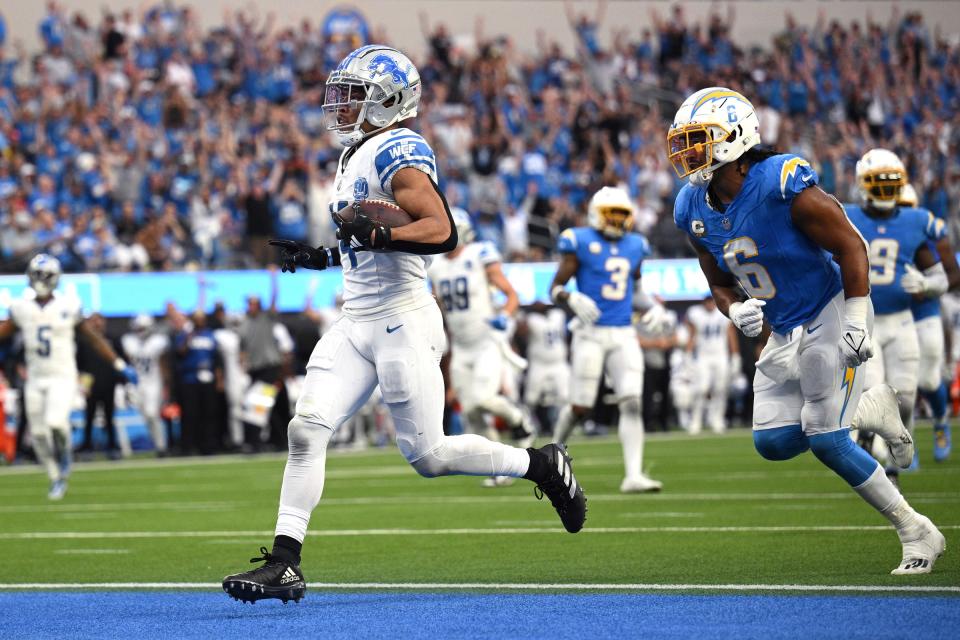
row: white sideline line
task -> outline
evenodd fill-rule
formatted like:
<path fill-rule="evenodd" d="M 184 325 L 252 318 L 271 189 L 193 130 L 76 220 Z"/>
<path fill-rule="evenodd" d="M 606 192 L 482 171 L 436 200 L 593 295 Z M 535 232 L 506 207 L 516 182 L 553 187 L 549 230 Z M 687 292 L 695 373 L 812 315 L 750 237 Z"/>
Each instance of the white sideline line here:
<path fill-rule="evenodd" d="M 374 583 L 311 583 L 307 587 L 314 589 L 341 590 L 392 590 L 396 589 L 417 590 L 565 590 L 610 591 L 729 591 L 733 592 L 756 591 L 839 592 L 868 593 L 898 592 L 913 593 L 960 593 L 960 586 L 894 585 L 890 586 L 874 585 L 811 585 L 789 584 L 673 584 L 645 583 L 627 584 L 605 583 Z M 221 590 L 221 583 L 185 582 L 106 582 L 102 583 L 0 583 L 0 590 L 125 589 L 192 589 Z"/>
<path fill-rule="evenodd" d="M 582 529 L 584 534 L 678 533 L 782 533 L 805 532 L 890 532 L 892 527 L 885 525 L 853 526 L 849 525 L 820 525 L 816 526 L 666 526 L 644 527 L 599 527 Z M 70 532 L 22 532 L 0 533 L 0 540 L 71 539 L 136 539 L 173 538 L 218 538 L 235 539 L 253 537 L 274 536 L 274 530 L 249 530 L 245 531 L 92 531 Z M 386 528 L 380 529 L 352 529 L 321 531 L 308 531 L 307 535 L 313 537 L 407 536 L 535 534 L 560 534 L 565 532 L 560 527 L 521 527 L 513 528 L 501 527 L 497 528 L 455 528 L 433 529 Z M 940 530 L 959 530 L 960 525 L 939 525 Z"/>

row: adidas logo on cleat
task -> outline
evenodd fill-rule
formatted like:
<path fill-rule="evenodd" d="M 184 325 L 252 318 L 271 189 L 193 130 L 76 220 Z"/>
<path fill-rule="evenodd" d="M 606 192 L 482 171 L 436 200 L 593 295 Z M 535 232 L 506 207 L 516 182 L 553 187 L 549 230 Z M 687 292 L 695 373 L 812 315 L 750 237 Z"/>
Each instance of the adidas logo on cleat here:
<path fill-rule="evenodd" d="M 904 569 L 916 569 L 925 568 L 929 566 L 929 560 L 924 558 L 916 559 L 911 561 L 905 562 L 902 567 Z"/>
<path fill-rule="evenodd" d="M 290 582 L 297 581 L 299 578 L 295 572 L 288 566 L 285 571 L 280 581 L 281 584 L 286 584 Z"/>

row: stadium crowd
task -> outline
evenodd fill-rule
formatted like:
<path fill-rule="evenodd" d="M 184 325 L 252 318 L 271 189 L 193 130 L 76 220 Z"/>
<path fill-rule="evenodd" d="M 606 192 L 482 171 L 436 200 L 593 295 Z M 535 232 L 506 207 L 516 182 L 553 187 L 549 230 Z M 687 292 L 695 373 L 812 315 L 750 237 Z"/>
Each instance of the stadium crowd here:
<path fill-rule="evenodd" d="M 651 14 L 652 28 L 630 29 L 614 23 L 601 0 L 589 16 L 566 4 L 578 51 L 565 51 L 541 31 L 531 51 L 505 37 L 486 33 L 479 18 L 473 35 L 455 34 L 423 13 L 420 17 L 428 54 L 417 62 L 426 88 L 419 123 L 438 154 L 440 177 L 451 204 L 469 210 L 481 238 L 497 243 L 509 261 L 550 259 L 559 230 L 583 222 L 584 199 L 602 184 L 623 183 L 636 200 L 638 229 L 648 235 L 657 257 L 686 256 L 689 249 L 672 225 L 672 198 L 680 184 L 664 159 L 664 130 L 681 97 L 710 84 L 735 87 L 758 104 L 764 143 L 814 159 L 825 190 L 854 199 L 853 167 L 863 150 L 883 144 L 904 158 L 923 205 L 955 225 L 960 189 L 960 43 L 944 38 L 917 13 L 900 14 L 895 6 L 887 20 L 869 16 L 847 25 L 828 20 L 822 8 L 813 28 L 801 26 L 790 15 L 769 46 L 744 49 L 730 38 L 734 11 L 715 8 L 704 23 L 688 20 L 682 4 Z M 323 20 L 284 25 L 248 10 L 225 11 L 221 24 L 201 27 L 192 8 L 167 0 L 141 10 L 88 16 L 50 1 L 39 27 L 43 50 L 28 52 L 0 26 L 0 272 L 21 272 L 31 256 L 41 249 L 56 256 L 68 271 L 145 270 L 263 266 L 272 260 L 264 241 L 270 235 L 330 244 L 333 234 L 325 202 L 339 150 L 322 126 L 323 81 L 334 63 L 361 43 L 390 40 L 353 8 L 335 8 Z"/>

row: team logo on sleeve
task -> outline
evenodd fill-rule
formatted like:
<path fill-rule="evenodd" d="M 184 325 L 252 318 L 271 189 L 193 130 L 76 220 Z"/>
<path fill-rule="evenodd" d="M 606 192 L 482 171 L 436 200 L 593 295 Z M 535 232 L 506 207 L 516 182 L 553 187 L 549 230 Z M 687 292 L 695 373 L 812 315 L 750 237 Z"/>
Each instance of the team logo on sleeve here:
<path fill-rule="evenodd" d="M 355 201 L 367 200 L 369 193 L 369 188 L 367 180 L 362 177 L 355 179 L 353 197 Z"/>

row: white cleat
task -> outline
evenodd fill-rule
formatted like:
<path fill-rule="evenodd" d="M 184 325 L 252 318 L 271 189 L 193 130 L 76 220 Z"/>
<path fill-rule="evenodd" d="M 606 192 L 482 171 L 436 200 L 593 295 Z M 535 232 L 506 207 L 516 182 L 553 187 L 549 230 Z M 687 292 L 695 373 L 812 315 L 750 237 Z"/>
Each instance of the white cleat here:
<path fill-rule="evenodd" d="M 642 493 L 659 492 L 662 488 L 662 482 L 650 478 L 645 475 L 641 475 L 633 478 L 625 478 L 622 482 L 620 488 L 621 493 Z"/>
<path fill-rule="evenodd" d="M 48 500 L 59 501 L 64 497 L 67 490 L 67 484 L 66 480 L 62 479 L 52 483 L 48 492 Z"/>
<path fill-rule="evenodd" d="M 900 415 L 897 391 L 887 383 L 883 383 L 864 392 L 861 402 L 866 398 L 873 410 L 865 413 L 856 426 L 861 430 L 879 435 L 886 443 L 894 463 L 901 468 L 905 469 L 911 465 L 914 457 L 914 444 L 912 436 L 902 421 Z"/>
<path fill-rule="evenodd" d="M 945 538 L 932 522 L 925 516 L 918 516 L 918 523 L 907 532 L 901 536 L 903 551 L 902 560 L 899 566 L 890 573 L 893 575 L 909 575 L 930 573 L 936 560 L 942 555 L 946 548 Z"/>

